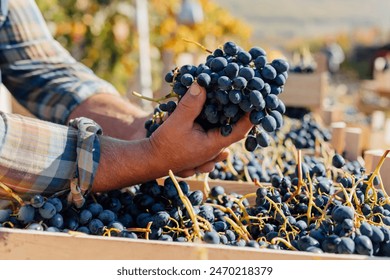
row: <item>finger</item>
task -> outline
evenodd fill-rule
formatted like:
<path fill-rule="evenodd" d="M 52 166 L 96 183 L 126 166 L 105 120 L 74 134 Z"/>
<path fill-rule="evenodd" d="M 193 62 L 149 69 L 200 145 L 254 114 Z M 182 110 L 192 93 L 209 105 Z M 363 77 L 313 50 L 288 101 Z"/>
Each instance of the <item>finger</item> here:
<path fill-rule="evenodd" d="M 187 169 L 189 170 L 185 170 L 177 173 L 177 176 L 183 178 L 191 177 L 192 176 L 196 174 L 196 170 L 194 169 Z"/>
<path fill-rule="evenodd" d="M 226 160 L 229 156 L 230 155 L 230 151 L 228 149 L 224 149 L 221 153 L 216 156 L 212 161 L 216 163 L 222 161 Z"/>
<path fill-rule="evenodd" d="M 204 88 L 200 86 L 195 82 L 194 82 L 184 96 L 182 97 L 175 110 L 172 114 L 170 118 L 181 122 L 186 121 L 193 123 L 196 118 L 200 115 L 201 111 L 206 99 L 206 93 Z"/>

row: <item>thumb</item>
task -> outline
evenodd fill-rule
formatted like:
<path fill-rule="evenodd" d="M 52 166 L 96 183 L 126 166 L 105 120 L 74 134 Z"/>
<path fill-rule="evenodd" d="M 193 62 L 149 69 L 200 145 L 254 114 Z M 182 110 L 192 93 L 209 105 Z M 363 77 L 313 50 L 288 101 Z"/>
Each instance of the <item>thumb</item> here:
<path fill-rule="evenodd" d="M 206 99 L 206 93 L 204 87 L 199 86 L 195 81 L 190 87 L 186 93 L 181 99 L 171 117 L 174 117 L 174 114 L 182 120 L 187 120 L 194 121 L 198 117 L 201 112 Z"/>

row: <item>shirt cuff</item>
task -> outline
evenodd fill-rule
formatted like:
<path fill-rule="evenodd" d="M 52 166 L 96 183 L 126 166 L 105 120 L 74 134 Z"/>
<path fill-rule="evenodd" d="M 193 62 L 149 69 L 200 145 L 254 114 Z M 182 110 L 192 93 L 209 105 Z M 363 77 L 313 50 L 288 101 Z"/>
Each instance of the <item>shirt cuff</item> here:
<path fill-rule="evenodd" d="M 76 174 L 75 178 L 71 181 L 70 192 L 68 196 L 68 201 L 74 204 L 78 208 L 82 207 L 85 201 L 85 196 L 87 196 L 91 190 L 100 159 L 100 146 L 99 135 L 102 135 L 102 128 L 97 123 L 90 119 L 82 117 L 70 120 L 69 125 L 70 126 L 78 130 L 77 145 Z"/>

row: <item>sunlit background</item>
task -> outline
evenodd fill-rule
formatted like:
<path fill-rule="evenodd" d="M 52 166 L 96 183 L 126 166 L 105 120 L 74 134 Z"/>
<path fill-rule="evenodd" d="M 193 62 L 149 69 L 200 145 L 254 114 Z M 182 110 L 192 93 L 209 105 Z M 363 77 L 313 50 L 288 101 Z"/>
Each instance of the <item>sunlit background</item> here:
<path fill-rule="evenodd" d="M 196 44 L 187 42 L 182 39 L 190 40 L 213 50 L 228 40 L 234 41 L 244 47 L 259 45 L 275 56 L 282 56 L 293 59 L 294 53 L 304 51 L 312 53 L 320 52 L 327 42 L 337 42 L 346 54 L 346 58 L 340 68 L 350 76 L 363 79 L 371 77 L 373 58 L 384 49 L 389 49 L 390 34 L 390 2 L 385 0 L 374 0 L 370 1 L 352 0 L 343 1 L 331 0 L 314 1 L 306 0 L 287 1 L 255 0 L 169 0 L 165 1 L 153 0 L 37 0 L 54 36 L 78 59 L 90 67 L 100 76 L 113 83 L 123 94 L 128 95 L 132 90 L 142 91 L 149 90 L 155 95 L 164 94 L 169 89 L 162 81 L 162 77 L 175 66 L 185 63 L 199 63 L 207 53 Z M 138 33 L 146 28 L 148 35 Z M 146 78 L 150 73 L 150 80 Z"/>

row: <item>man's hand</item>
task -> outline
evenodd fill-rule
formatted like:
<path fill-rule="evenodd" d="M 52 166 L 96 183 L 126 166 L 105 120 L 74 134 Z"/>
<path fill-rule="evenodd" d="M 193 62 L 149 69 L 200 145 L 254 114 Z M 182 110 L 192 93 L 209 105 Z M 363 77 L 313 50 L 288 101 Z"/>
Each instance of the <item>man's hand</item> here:
<path fill-rule="evenodd" d="M 195 120 L 201 111 L 206 99 L 206 94 L 204 89 L 196 84 L 193 84 L 170 117 L 154 132 L 150 138 L 128 141 L 102 136 L 101 141 L 101 157 L 93 188 L 95 192 L 111 190 L 144 182 L 168 175 L 168 171 L 172 170 L 177 176 L 186 177 L 201 172 L 207 172 L 213 169 L 215 163 L 226 158 L 228 153 L 225 149 L 231 144 L 244 138 L 252 126 L 247 116 L 243 117 L 234 125 L 232 133 L 226 137 L 221 135 L 219 129 L 213 129 L 206 132 Z"/>
<path fill-rule="evenodd" d="M 152 148 L 152 154 L 164 165 L 180 176 L 185 177 L 190 176 L 196 173 L 208 172 L 212 171 L 216 162 L 226 159 L 228 155 L 228 151 L 224 149 L 231 144 L 244 138 L 253 125 L 249 121 L 248 117 L 243 117 L 233 128 L 233 133 L 226 137 L 221 135 L 219 129 L 210 130 L 206 132 L 199 124 L 195 123 L 195 119 L 199 116 L 206 99 L 206 94 L 205 89 L 194 83 L 181 100 L 173 113 L 150 137 L 150 141 Z"/>

